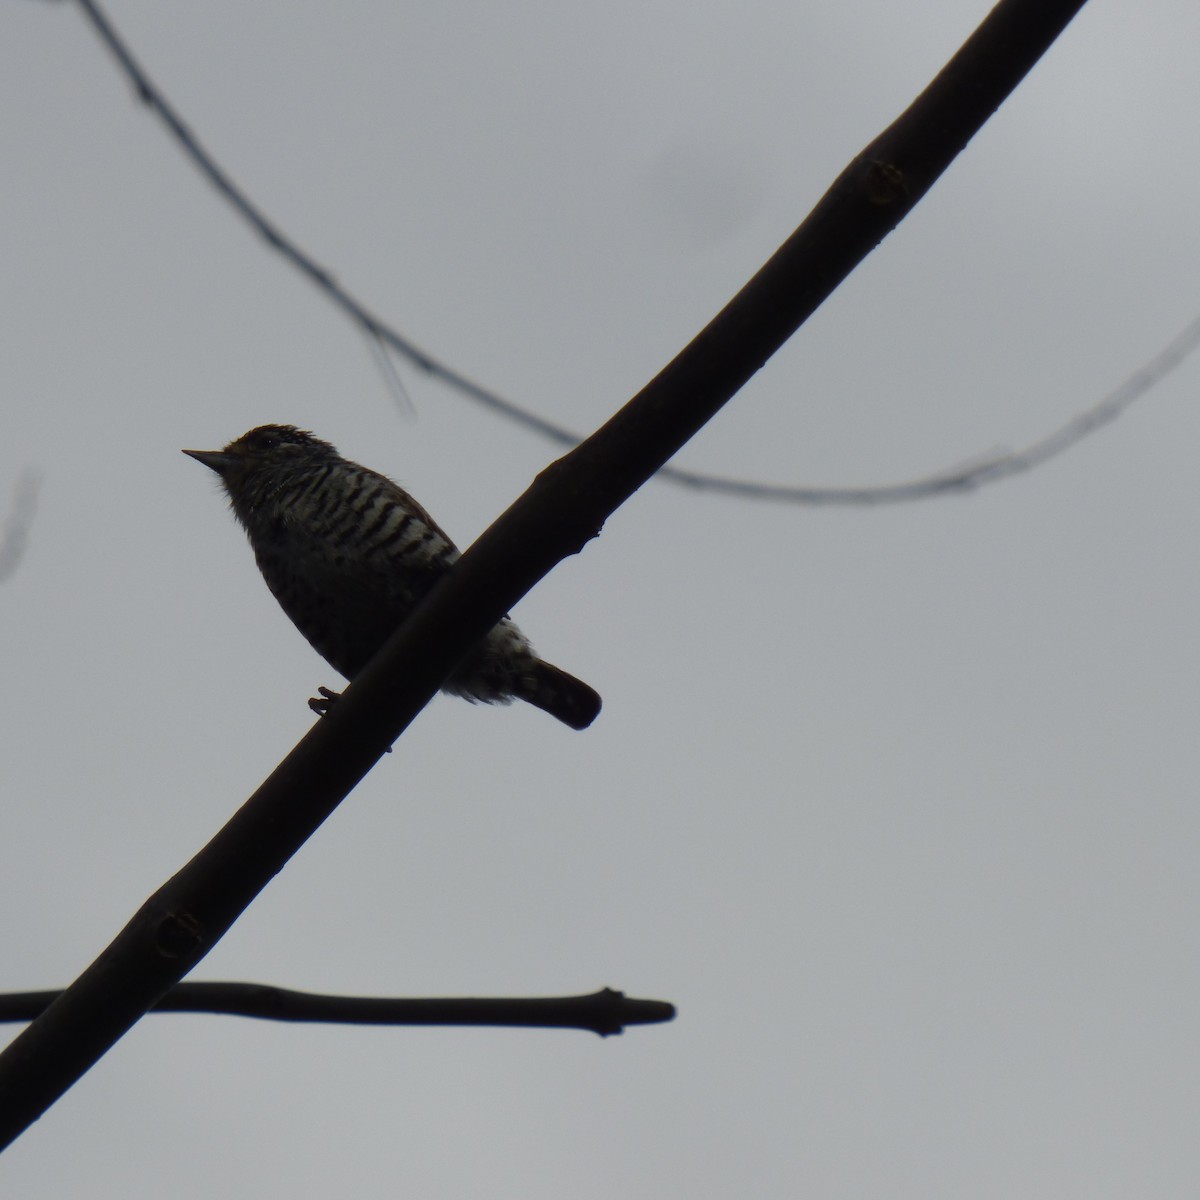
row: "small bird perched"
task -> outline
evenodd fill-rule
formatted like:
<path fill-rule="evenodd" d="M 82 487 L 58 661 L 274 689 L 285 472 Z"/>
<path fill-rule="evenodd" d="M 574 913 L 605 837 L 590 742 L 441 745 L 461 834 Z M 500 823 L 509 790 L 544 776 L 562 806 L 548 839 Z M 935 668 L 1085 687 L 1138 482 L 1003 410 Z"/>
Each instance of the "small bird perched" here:
<path fill-rule="evenodd" d="M 461 553 L 425 510 L 397 484 L 380 474 L 341 457 L 333 446 L 309 433 L 284 424 L 257 427 L 218 451 L 182 451 L 219 474 L 237 520 L 245 527 L 261 573 L 272 593 L 306 639 L 336 670 L 352 681 Z M 529 702 L 577 730 L 588 727 L 601 709 L 601 698 L 590 686 L 539 658 L 515 624 L 505 616 L 442 686 L 445 692 L 479 702 L 508 704 L 514 698 Z M 310 702 L 321 712 L 335 695 L 322 687 L 326 702 Z"/>

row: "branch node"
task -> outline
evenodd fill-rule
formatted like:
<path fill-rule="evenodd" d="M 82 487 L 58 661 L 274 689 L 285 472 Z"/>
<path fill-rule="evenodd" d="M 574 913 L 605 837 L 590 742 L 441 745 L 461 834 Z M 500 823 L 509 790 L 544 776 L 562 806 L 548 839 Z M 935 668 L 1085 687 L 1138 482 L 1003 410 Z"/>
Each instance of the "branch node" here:
<path fill-rule="evenodd" d="M 910 192 L 908 181 L 902 169 L 894 163 L 874 160 L 869 163 L 864 185 L 868 202 L 874 206 L 887 206 L 907 198 Z"/>
<path fill-rule="evenodd" d="M 161 919 L 155 931 L 154 942 L 159 954 L 168 959 L 176 959 L 194 954 L 203 944 L 203 925 L 192 913 L 180 913 L 170 912 Z"/>

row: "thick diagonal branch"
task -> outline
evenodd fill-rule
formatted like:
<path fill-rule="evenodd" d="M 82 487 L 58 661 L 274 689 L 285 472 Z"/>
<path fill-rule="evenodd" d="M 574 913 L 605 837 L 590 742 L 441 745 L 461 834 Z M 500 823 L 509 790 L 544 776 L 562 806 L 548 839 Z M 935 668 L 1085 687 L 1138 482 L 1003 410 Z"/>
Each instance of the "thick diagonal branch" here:
<path fill-rule="evenodd" d="M 606 518 L 709 420 L 914 205 L 1080 9 L 1084 0 L 1003 0 L 915 103 L 845 169 L 800 228 L 695 340 L 597 433 L 541 474 L 524 495 L 481 537 L 323 719 L 203 850 L 146 903 L 116 939 L 62 996 L 0 1055 L 0 1146 L 10 1143 L 207 953 L 259 891 L 311 835 L 420 711 L 468 648 L 558 562 L 597 534 Z"/>

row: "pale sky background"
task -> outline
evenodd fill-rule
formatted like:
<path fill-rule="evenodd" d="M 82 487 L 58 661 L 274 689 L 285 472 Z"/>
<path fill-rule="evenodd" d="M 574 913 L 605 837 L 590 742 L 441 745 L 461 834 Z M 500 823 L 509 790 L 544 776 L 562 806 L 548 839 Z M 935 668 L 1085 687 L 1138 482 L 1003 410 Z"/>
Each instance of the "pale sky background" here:
<path fill-rule="evenodd" d="M 375 995 L 560 995 L 610 986 L 678 1004 L 677 1021 L 605 1040 L 580 1032 L 318 1028 L 199 1016 L 149 1017 L 0 1160 L 0 1193 L 25 1200 L 316 1196 L 607 1200 L 611 1197 L 1021 1198 L 1194 1197 L 1200 1176 L 1199 859 L 1199 358 L 1065 458 L 974 495 L 866 511 L 757 505 L 650 483 L 515 612 L 541 651 L 604 694 L 601 719 L 578 735 L 531 708 L 486 709 L 439 697 L 195 974 Z M 73 4 L 7 2 L 0 20 L 0 340 L 4 398 L 0 506 L 30 466 L 43 478 L 25 560 L 0 590 L 5 670 L 0 990 L 63 986 L 88 963 L 148 895 L 206 841 L 309 727 L 313 687 L 340 683 L 274 605 L 211 476 L 178 449 L 214 447 L 266 420 L 299 423 L 402 482 L 466 545 L 559 451 L 401 366 L 418 418 L 401 415 L 360 334 L 236 220 L 141 106 Z M 988 10 L 985 2 L 350 4 L 109 1 L 108 10 L 153 77 L 246 190 L 343 282 L 430 352 L 543 414 L 589 432 L 672 357 L 795 227 L 843 165 L 905 107 Z M 691 467 L 782 482 L 859 485 L 901 480 L 1034 439 L 1105 394 L 1196 315 L 1200 9 L 1193 0 L 1094 0 L 923 203 L 681 457 Z"/>

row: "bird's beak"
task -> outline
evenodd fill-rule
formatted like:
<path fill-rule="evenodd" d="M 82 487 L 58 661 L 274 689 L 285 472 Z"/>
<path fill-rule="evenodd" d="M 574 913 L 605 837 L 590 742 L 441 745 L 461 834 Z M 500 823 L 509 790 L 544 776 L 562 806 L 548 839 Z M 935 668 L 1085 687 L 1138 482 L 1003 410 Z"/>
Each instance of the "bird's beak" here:
<path fill-rule="evenodd" d="M 220 451 L 210 451 L 188 450 L 184 449 L 182 452 L 208 467 L 221 476 L 225 475 L 229 469 L 236 465 L 238 461 L 236 456 Z"/>

